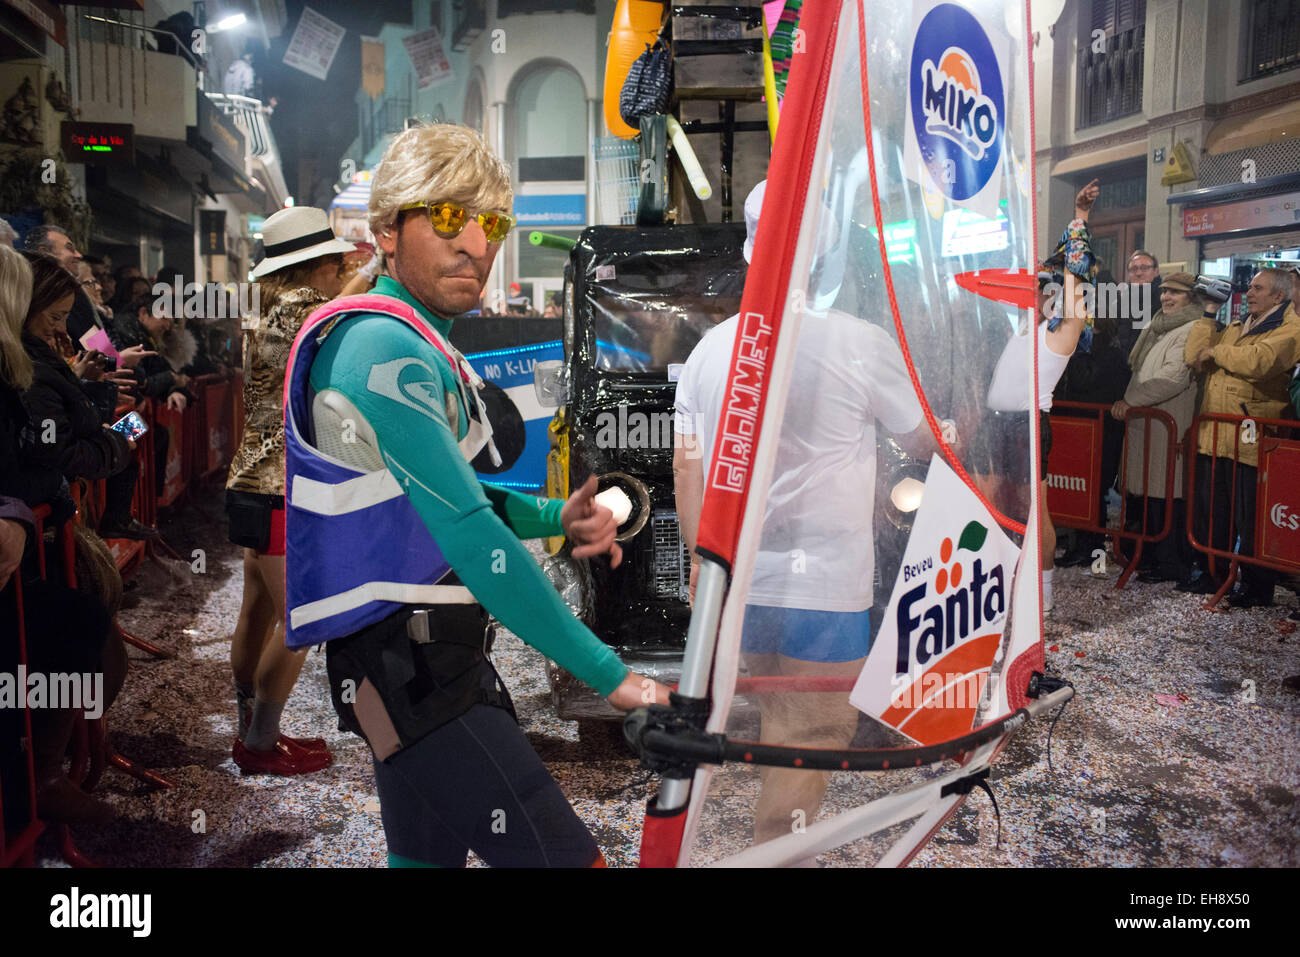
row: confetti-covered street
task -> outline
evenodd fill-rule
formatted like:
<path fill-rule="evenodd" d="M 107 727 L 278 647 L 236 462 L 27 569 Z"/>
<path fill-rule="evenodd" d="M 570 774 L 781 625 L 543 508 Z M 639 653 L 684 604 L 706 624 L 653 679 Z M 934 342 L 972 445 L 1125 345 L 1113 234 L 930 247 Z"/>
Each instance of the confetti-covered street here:
<path fill-rule="evenodd" d="M 987 796 L 977 790 L 917 858 L 915 866 L 1295 866 L 1300 863 L 1300 696 L 1283 689 L 1280 679 L 1300 672 L 1300 638 L 1282 620 L 1297 600 L 1280 588 L 1276 608 L 1211 614 L 1169 585 L 1114 588 L 1115 568 L 1103 579 L 1079 569 L 1057 570 L 1057 608 L 1047 627 L 1048 663 L 1078 689 L 1052 734 L 1050 771 L 1045 746 L 1050 718 L 1022 729 L 994 767 L 992 786 L 1001 812 L 1001 846 L 996 848 L 997 820 Z M 229 635 L 238 610 L 241 574 L 237 549 L 219 540 L 220 526 L 191 509 L 164 531 L 182 555 L 206 548 L 207 572 L 196 576 L 186 564 L 148 565 L 131 595 L 148 596 L 121 614 L 127 629 L 178 651 L 175 660 L 153 661 L 134 650 L 126 690 L 110 714 L 111 738 L 122 753 L 153 768 L 176 784 L 170 791 L 154 791 L 116 771 L 107 772 L 98 792 L 116 808 L 121 820 L 110 828 L 74 830 L 77 845 L 96 862 L 129 866 L 383 866 L 387 859 L 368 750 L 362 741 L 337 730 L 326 682 L 323 654 L 311 654 L 285 715 L 287 733 L 325 736 L 336 759 L 326 771 L 294 779 L 242 775 L 233 763 L 234 700 L 229 671 Z M 493 655 L 510 688 L 529 738 L 601 846 L 611 867 L 636 863 L 644 801 L 653 792 L 649 777 L 613 740 L 579 742 L 575 725 L 554 718 L 540 656 L 507 634 Z M 755 780 L 751 769 L 727 770 L 714 783 L 721 810 L 699 840 L 704 860 L 743 849 Z M 846 808 L 863 794 L 905 784 L 903 777 L 836 775 L 822 812 Z M 822 856 L 823 867 L 871 864 L 878 846 L 862 843 Z M 59 864 L 52 843 L 46 843 L 43 863 Z"/>

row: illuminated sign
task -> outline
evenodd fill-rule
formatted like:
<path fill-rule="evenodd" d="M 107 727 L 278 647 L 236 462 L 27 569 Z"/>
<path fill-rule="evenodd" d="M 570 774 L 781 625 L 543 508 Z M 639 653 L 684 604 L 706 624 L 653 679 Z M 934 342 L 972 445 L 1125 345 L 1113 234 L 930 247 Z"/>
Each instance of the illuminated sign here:
<path fill-rule="evenodd" d="M 916 240 L 916 226 L 913 219 L 884 224 L 886 255 L 890 263 L 909 263 L 914 261 L 917 255 Z M 876 229 L 871 228 L 872 237 L 880 237 Z"/>
<path fill-rule="evenodd" d="M 555 227 L 584 225 L 586 217 L 586 194 L 577 194 L 533 194 L 515 195 L 514 200 L 514 214 L 517 224 L 521 226 L 548 226 Z"/>
<path fill-rule="evenodd" d="M 1295 225 L 1300 224 L 1300 193 L 1292 193 L 1186 210 L 1183 215 L 1183 234 L 1185 238 Z"/>
<path fill-rule="evenodd" d="M 961 208 L 945 212 L 942 222 L 942 256 L 947 257 L 971 255 L 999 251 L 1007 248 L 1010 243 L 1008 218 L 1003 213 L 992 219 Z"/>
<path fill-rule="evenodd" d="M 132 124 L 89 123 L 84 122 L 63 122 L 62 127 L 62 148 L 68 162 L 92 164 L 134 164 L 134 128 Z"/>

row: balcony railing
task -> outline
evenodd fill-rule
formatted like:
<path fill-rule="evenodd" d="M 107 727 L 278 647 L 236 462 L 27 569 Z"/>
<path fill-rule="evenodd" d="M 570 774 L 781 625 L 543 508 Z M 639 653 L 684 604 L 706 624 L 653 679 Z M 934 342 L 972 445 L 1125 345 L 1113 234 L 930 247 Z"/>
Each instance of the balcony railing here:
<path fill-rule="evenodd" d="M 1246 5 L 1247 55 L 1243 62 L 1242 81 L 1257 79 L 1300 67 L 1300 0 L 1250 0 Z"/>
<path fill-rule="evenodd" d="M 362 154 L 368 154 L 373 147 L 382 137 L 404 131 L 406 119 L 410 116 L 411 104 L 408 98 L 382 97 L 371 104 L 364 99 L 361 114 Z"/>
<path fill-rule="evenodd" d="M 1104 52 L 1094 53 L 1091 43 L 1085 41 L 1079 53 L 1076 107 L 1076 129 L 1080 130 L 1106 123 L 1141 112 L 1142 100 L 1145 25 L 1140 24 L 1108 36 Z"/>
<path fill-rule="evenodd" d="M 259 100 L 244 96 L 214 93 L 208 92 L 207 96 L 214 106 L 233 119 L 236 125 L 245 136 L 248 143 L 250 155 L 259 159 L 278 152 L 275 141 L 268 122 L 269 109 Z"/>
<path fill-rule="evenodd" d="M 248 143 L 248 159 L 261 165 L 260 173 L 251 168 L 251 164 L 246 164 L 246 172 L 262 186 L 268 194 L 273 206 L 281 205 L 288 193 L 283 174 L 278 148 L 269 123 L 270 109 L 259 100 L 250 97 L 209 92 L 205 94 L 212 105 L 231 118 Z"/>
<path fill-rule="evenodd" d="M 75 93 L 81 117 L 103 122 L 134 124 L 136 135 L 184 141 L 186 137 L 186 128 L 196 123 L 195 91 L 197 87 L 196 70 L 186 57 L 147 50 L 141 43 L 115 42 L 113 36 L 70 35 L 69 54 L 76 62 Z"/>

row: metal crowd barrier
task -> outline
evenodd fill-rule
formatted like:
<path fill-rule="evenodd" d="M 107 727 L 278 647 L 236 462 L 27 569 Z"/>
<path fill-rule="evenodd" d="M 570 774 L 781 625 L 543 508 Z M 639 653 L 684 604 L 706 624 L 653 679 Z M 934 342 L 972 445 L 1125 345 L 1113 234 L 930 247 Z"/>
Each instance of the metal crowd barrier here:
<path fill-rule="evenodd" d="M 1239 566 L 1244 563 L 1293 575 L 1300 572 L 1300 421 L 1203 412 L 1194 419 L 1189 436 L 1193 453 L 1203 422 L 1211 426 L 1212 447 L 1217 452 L 1222 431 L 1233 430 L 1232 457 L 1214 456 L 1234 463 L 1226 490 L 1217 483 L 1214 467 L 1209 470 L 1209 483 L 1204 500 L 1212 503 L 1217 495 L 1229 495 L 1227 548 L 1215 547 L 1214 508 L 1208 509 L 1207 542 L 1196 540 L 1193 506 L 1188 508 L 1186 532 L 1191 546 L 1206 555 L 1208 566 L 1225 559 L 1229 564 L 1225 581 L 1203 606 L 1212 610 L 1234 585 Z M 1238 482 L 1250 480 L 1241 475 L 1240 453 L 1243 445 L 1255 445 L 1258 451 L 1254 515 L 1250 517 L 1253 522 L 1254 540 L 1253 554 L 1245 554 L 1235 548 L 1239 533 L 1236 521 Z M 1189 503 L 1197 502 L 1197 454 L 1190 454 L 1187 467 Z"/>
<path fill-rule="evenodd" d="M 1148 527 L 1152 437 L 1153 426 L 1166 429 L 1164 502 L 1171 503 L 1174 497 L 1176 457 L 1181 444 L 1173 417 L 1161 410 L 1147 407 L 1131 407 L 1128 412 L 1118 472 L 1120 477 L 1127 476 L 1129 448 L 1127 423 L 1136 420 L 1143 421 L 1143 442 L 1141 526 L 1139 531 L 1127 530 L 1128 495 L 1122 495 L 1117 527 L 1105 524 L 1106 516 L 1100 514 L 1101 474 L 1105 425 L 1112 405 L 1069 401 L 1055 401 L 1051 418 L 1052 443 L 1046 476 L 1049 514 L 1055 525 L 1109 536 L 1114 544 L 1116 555 L 1121 555 L 1121 542 L 1134 542 L 1134 551 L 1116 583 L 1116 588 L 1123 588 L 1140 562 L 1143 546 L 1164 540 L 1172 531 L 1172 508 L 1166 506 L 1161 527 L 1155 531 Z M 1057 411 L 1068 409 L 1088 414 L 1060 415 Z"/>

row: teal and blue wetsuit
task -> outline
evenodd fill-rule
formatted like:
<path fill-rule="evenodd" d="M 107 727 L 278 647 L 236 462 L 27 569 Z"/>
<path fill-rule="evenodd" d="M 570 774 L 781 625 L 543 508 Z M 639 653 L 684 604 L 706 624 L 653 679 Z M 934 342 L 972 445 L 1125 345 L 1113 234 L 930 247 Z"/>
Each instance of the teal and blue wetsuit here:
<path fill-rule="evenodd" d="M 373 430 L 382 459 L 405 492 L 457 577 L 485 608 L 516 635 L 605 696 L 624 680 L 628 670 L 614 653 L 574 617 L 519 539 L 562 534 L 559 500 L 540 499 L 479 481 L 457 447 L 469 421 L 451 364 L 412 328 L 388 316 L 362 315 L 347 318 L 329 332 L 309 369 L 312 390 L 341 392 Z M 597 847 L 506 710 L 480 703 L 374 766 L 391 860 L 462 867 L 469 848 L 491 864 L 584 866 L 600 858 Z M 372 368 L 415 357 L 440 380 L 402 384 L 405 401 L 369 389 Z M 446 337 L 452 322 L 432 314 L 393 279 L 382 278 L 373 292 L 402 300 Z M 464 673 L 463 648 L 446 646 L 448 670 Z M 458 434 L 454 435 L 446 412 L 447 396 L 456 397 Z M 495 675 L 485 660 L 481 661 L 483 688 L 494 685 Z M 440 615 L 456 614 L 454 605 L 431 611 L 434 632 Z"/>

